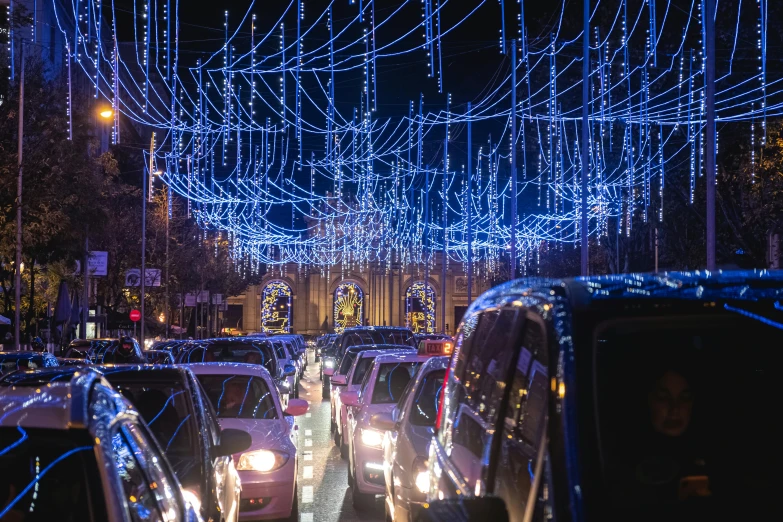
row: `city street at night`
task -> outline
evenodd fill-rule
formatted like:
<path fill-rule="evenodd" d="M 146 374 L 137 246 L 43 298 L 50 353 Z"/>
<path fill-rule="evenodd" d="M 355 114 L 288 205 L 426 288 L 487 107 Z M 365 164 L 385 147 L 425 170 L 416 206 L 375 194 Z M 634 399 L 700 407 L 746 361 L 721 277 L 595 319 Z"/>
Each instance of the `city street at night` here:
<path fill-rule="evenodd" d="M 0 0 L 0 270 L 0 522 L 764 522 L 782 520 L 783 423 L 777 422 L 783 349 L 783 0 L 223 0 Z"/>

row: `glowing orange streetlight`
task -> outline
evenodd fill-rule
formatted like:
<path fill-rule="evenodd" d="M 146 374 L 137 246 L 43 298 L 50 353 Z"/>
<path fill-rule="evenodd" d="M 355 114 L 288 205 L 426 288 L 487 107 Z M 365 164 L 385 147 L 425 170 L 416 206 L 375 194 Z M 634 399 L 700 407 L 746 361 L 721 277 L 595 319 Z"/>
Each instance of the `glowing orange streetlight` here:
<path fill-rule="evenodd" d="M 107 119 L 111 119 L 114 115 L 114 111 L 110 108 L 106 108 L 101 110 L 100 110 L 99 114 L 102 118 Z"/>

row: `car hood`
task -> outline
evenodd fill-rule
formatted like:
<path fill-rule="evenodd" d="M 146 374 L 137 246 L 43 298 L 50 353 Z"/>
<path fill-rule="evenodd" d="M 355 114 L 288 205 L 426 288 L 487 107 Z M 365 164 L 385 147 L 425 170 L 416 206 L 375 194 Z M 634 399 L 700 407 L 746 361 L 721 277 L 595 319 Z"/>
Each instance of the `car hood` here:
<path fill-rule="evenodd" d="M 292 445 L 289 436 L 289 429 L 287 423 L 280 419 L 268 419 L 264 420 L 220 418 L 219 421 L 222 428 L 227 429 L 235 429 L 245 431 L 250 434 L 252 439 L 251 446 L 247 451 L 262 449 L 267 449 L 290 450 Z"/>

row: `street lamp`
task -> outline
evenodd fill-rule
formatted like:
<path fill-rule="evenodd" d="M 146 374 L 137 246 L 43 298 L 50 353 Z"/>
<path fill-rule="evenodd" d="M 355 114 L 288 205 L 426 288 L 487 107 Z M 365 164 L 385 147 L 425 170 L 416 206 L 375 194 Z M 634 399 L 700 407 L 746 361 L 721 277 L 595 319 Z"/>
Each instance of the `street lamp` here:
<path fill-rule="evenodd" d="M 108 120 L 114 116 L 114 112 L 113 109 L 109 108 L 104 108 L 99 111 L 99 116 L 103 118 Z"/>

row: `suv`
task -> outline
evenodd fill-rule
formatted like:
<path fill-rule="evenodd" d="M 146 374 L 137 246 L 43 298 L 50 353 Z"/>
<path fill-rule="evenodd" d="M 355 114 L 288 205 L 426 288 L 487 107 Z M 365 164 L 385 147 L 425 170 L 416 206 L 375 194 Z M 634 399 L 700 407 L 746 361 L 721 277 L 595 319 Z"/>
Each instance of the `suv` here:
<path fill-rule="evenodd" d="M 469 308 L 459 328 L 438 411 L 436 433 L 429 449 L 428 507 L 420 512 L 423 520 L 709 520 L 718 519 L 771 520 L 779 510 L 777 493 L 783 485 L 780 423 L 774 419 L 782 395 L 777 380 L 783 361 L 783 274 L 766 271 L 745 272 L 707 272 L 609 276 L 563 280 L 516 280 L 485 293 Z"/>
<path fill-rule="evenodd" d="M 240 509 L 240 481 L 231 456 L 243 452 L 251 445 L 251 437 L 246 431 L 232 429 L 220 429 L 215 412 L 194 375 L 189 369 L 181 367 L 142 365 L 111 365 L 89 367 L 101 373 L 114 389 L 133 404 L 162 448 L 188 498 L 197 506 L 205 520 L 230 520 Z M 56 383 L 79 375 L 86 370 L 77 366 L 25 372 L 18 371 L 3 378 L 0 383 L 13 386 L 36 386 L 38 390 L 47 390 Z"/>
<path fill-rule="evenodd" d="M 137 520 L 136 515 L 145 512 L 150 520 L 201 520 L 194 506 L 183 493 L 177 478 L 160 448 L 137 412 L 123 396 L 114 390 L 98 372 L 86 369 L 64 375 L 63 379 L 43 387 L 32 381 L 4 382 L 0 390 L 0 409 L 5 413 L 0 418 L 0 500 L 0 520 L 51 520 L 116 521 Z"/>

